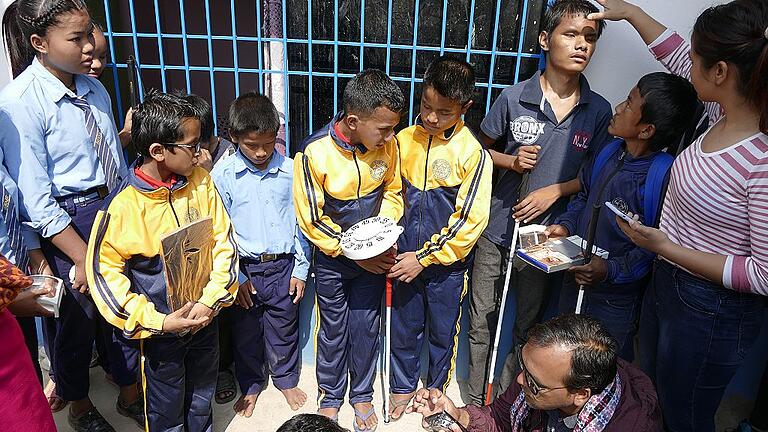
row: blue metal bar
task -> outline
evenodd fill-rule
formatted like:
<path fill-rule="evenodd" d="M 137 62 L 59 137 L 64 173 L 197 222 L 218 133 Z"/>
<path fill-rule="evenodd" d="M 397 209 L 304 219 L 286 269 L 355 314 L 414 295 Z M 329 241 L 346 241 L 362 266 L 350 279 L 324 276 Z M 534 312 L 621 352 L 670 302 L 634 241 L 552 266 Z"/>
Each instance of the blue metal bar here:
<path fill-rule="evenodd" d="M 409 108 L 409 125 L 412 125 L 414 120 L 413 109 L 414 98 L 416 78 L 416 60 L 417 51 L 416 47 L 418 43 L 419 6 L 419 0 L 415 0 L 414 13 L 413 36 L 412 63 L 410 81 Z"/>
<path fill-rule="evenodd" d="M 338 28 L 339 24 L 338 19 L 338 0 L 334 0 L 334 34 L 333 57 L 334 72 L 333 83 L 333 114 L 335 115 L 338 111 L 338 65 L 339 61 L 338 54 L 339 41 L 338 34 Z M 360 19 L 364 21 L 364 16 Z"/>
<path fill-rule="evenodd" d="M 364 54 L 365 32 L 365 0 L 361 0 L 360 17 L 360 23 L 361 27 L 360 32 L 359 69 L 361 72 L 364 68 Z"/>
<path fill-rule="evenodd" d="M 387 30 L 387 38 L 385 46 L 386 48 L 386 55 L 385 72 L 388 76 L 390 73 L 391 49 L 391 37 L 392 15 L 392 8 L 393 0 L 388 0 Z"/>
<path fill-rule="evenodd" d="M 308 106 L 308 117 L 309 115 L 308 124 L 310 133 L 314 132 L 313 123 L 313 53 L 312 46 L 313 44 L 312 40 L 313 36 L 312 31 L 313 30 L 312 23 L 312 0 L 307 0 L 308 7 L 307 14 L 307 26 L 308 44 L 307 48 L 308 52 Z"/>
<path fill-rule="evenodd" d="M 235 95 L 237 98 L 240 94 L 239 73 L 239 64 L 237 44 L 237 32 L 236 19 L 235 4 L 235 0 L 230 0 L 231 18 L 232 40 L 233 57 L 234 75 Z"/>
<path fill-rule="evenodd" d="M 475 4 L 475 0 L 472 0 L 470 6 L 470 12 L 468 24 L 469 25 L 468 30 L 468 38 L 466 52 L 466 61 L 470 62 L 472 52 L 473 38 L 474 24 Z"/>
<path fill-rule="evenodd" d="M 496 0 L 496 6 L 495 21 L 492 40 L 490 66 L 489 71 L 488 86 L 486 100 L 485 113 L 487 114 L 491 105 L 491 100 L 492 86 L 495 69 L 496 52 L 497 44 L 498 31 L 500 19 L 501 4 L 501 0 Z"/>
<path fill-rule="evenodd" d="M 141 64 L 138 45 L 138 38 L 136 34 L 136 24 L 134 6 L 134 0 L 129 0 L 129 12 L 131 20 L 132 39 L 134 51 L 134 55 L 138 69 L 140 70 L 142 66 Z M 141 88 L 142 84 L 142 80 L 140 72 L 137 75 L 138 84 Z M 143 95 L 142 100 L 143 102 Z"/>
<path fill-rule="evenodd" d="M 109 45 L 111 63 L 110 67 L 112 71 L 116 101 L 118 115 L 117 121 L 120 128 L 123 128 L 124 117 L 121 96 L 120 86 L 116 63 L 114 39 L 112 28 L 110 7 L 109 6 L 109 0 L 104 0 L 103 2 L 105 10 L 105 17 L 107 34 L 106 34 Z"/>
<path fill-rule="evenodd" d="M 282 33 L 283 55 L 283 68 L 282 72 L 284 88 L 284 109 L 285 125 L 286 147 L 286 154 L 290 155 L 290 138 L 289 117 L 290 119 L 289 111 L 289 80 L 288 53 L 287 30 L 287 13 L 286 0 L 282 0 Z"/>
<path fill-rule="evenodd" d="M 445 49 L 445 41 L 447 24 L 448 6 L 448 0 L 443 0 L 442 21 L 441 35 L 440 44 L 440 56 L 444 55 Z"/>
<path fill-rule="evenodd" d="M 164 67 L 164 54 L 163 43 L 162 38 L 158 35 L 157 42 L 159 53 L 159 60 L 161 68 L 161 76 L 162 88 L 163 92 L 167 92 L 167 86 L 166 75 Z M 158 0 L 154 0 L 155 17 L 155 21 L 156 27 L 158 34 L 162 33 L 160 21 L 160 12 L 159 7 Z"/>
<path fill-rule="evenodd" d="M 306 71 L 291 71 L 266 69 L 240 68 L 239 70 L 241 74 L 282 74 L 290 76 L 309 76 L 310 72 Z M 314 77 L 326 77 L 331 78 L 335 75 L 331 72 L 311 72 Z M 211 69 L 206 66 L 190 66 L 190 71 L 202 71 L 207 72 Z M 230 67 L 215 67 L 214 72 L 234 72 L 234 68 Z M 397 82 L 411 82 L 411 77 L 402 77 L 392 76 L 391 79 Z M 167 70 L 184 70 L 184 66 L 165 65 Z M 150 70 L 160 70 L 160 65 L 144 65 L 143 68 Z M 356 74 L 346 73 L 338 73 L 339 78 L 353 78 Z M 504 89 L 509 86 L 505 84 L 493 84 L 492 88 Z M 488 82 L 483 81 L 476 83 L 476 87 L 488 87 Z M 127 68 L 126 64 L 120 63 L 114 66 L 118 68 Z M 412 81 L 418 83 L 424 82 L 422 78 L 416 78 Z"/>
<path fill-rule="evenodd" d="M 244 36 L 238 36 L 237 41 L 254 42 L 284 42 L 295 44 L 307 44 L 311 41 L 305 39 L 289 38 L 285 39 L 281 38 L 268 38 L 264 37 L 260 38 Z M 441 47 L 431 46 L 425 46 L 405 44 L 390 44 L 389 47 L 399 49 L 439 52 Z M 184 37 L 195 40 L 206 40 L 209 36 L 192 34 L 185 36 L 178 34 L 164 34 L 160 35 L 164 38 L 172 38 L 181 39 Z M 389 46 L 385 43 L 366 42 L 362 45 L 366 48 L 386 48 Z M 310 43 L 317 45 L 332 45 L 336 42 L 332 40 L 314 39 Z M 451 53 L 467 53 L 467 48 L 453 48 L 445 47 L 443 51 Z M 496 55 L 515 57 L 519 56 L 517 51 L 496 51 Z M 339 46 L 345 46 L 360 47 L 360 42 L 338 41 Z M 481 54 L 490 55 L 493 51 L 482 49 L 471 49 L 470 54 Z M 136 33 L 138 37 L 156 38 L 158 34 L 150 33 Z M 518 53 L 524 58 L 540 58 L 541 54 Z M 211 40 L 231 40 L 231 36 L 226 36 L 212 35 Z M 132 33 L 120 33 L 116 32 L 113 36 L 120 37 L 133 37 Z"/>
<path fill-rule="evenodd" d="M 524 42 L 526 26 L 527 22 L 528 6 L 528 0 L 523 0 L 523 9 L 520 28 L 518 46 L 517 50 L 518 54 L 516 61 L 515 74 L 514 79 L 514 83 L 519 83 L 519 75 L 522 56 L 522 51 Z"/>
<path fill-rule="evenodd" d="M 205 0 L 206 26 L 206 30 L 208 37 L 208 43 L 207 41 L 208 50 L 209 70 L 211 97 L 211 105 L 214 119 L 214 123 L 217 123 L 217 109 L 215 85 L 214 74 L 214 63 L 212 46 L 211 31 L 210 8 L 209 0 Z M 216 124 L 215 132 L 218 136 L 218 124 Z"/>
<path fill-rule="evenodd" d="M 259 70 L 264 69 L 264 61 L 263 57 L 264 43 L 264 39 L 262 36 L 262 30 L 261 9 L 263 2 L 260 0 L 256 0 L 256 13 L 257 23 L 256 25 L 257 35 L 256 39 L 258 48 L 257 52 L 257 56 L 258 66 Z M 258 81 L 258 85 L 259 93 L 262 94 L 264 93 L 264 86 L 265 76 L 263 73 L 259 73 Z M 272 42 L 266 42 L 268 46 Z"/>
<path fill-rule="evenodd" d="M 180 19 L 182 35 L 183 54 L 184 62 L 184 67 L 186 86 L 186 91 L 189 95 L 191 92 L 191 84 L 190 69 L 188 51 L 188 46 L 187 42 L 188 38 L 186 31 L 184 0 L 179 0 L 180 15 L 181 15 Z"/>

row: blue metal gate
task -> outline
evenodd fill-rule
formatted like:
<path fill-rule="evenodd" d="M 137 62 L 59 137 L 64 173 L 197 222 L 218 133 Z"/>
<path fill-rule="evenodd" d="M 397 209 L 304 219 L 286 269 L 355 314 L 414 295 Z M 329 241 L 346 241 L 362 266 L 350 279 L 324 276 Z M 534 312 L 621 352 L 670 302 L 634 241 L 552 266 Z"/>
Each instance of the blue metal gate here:
<path fill-rule="evenodd" d="M 528 77 L 536 70 L 539 59 L 537 35 L 545 0 L 215 0 L 101 0 L 92 6 L 97 20 L 103 19 L 110 51 L 110 62 L 117 112 L 124 113 L 127 98 L 120 88 L 125 86 L 126 60 L 130 54 L 137 58 L 143 87 L 194 92 L 210 99 L 220 134 L 224 134 L 226 105 L 243 91 L 254 89 L 271 97 L 285 118 L 285 140 L 288 150 L 310 132 L 325 123 L 338 110 L 344 85 L 356 72 L 368 67 L 383 68 L 401 87 L 411 104 L 401 126 L 411 124 L 417 110 L 421 80 L 425 67 L 432 58 L 446 53 L 464 58 L 475 66 L 478 78 L 475 106 L 467 116 L 468 124 L 477 126 L 497 94 L 505 87 Z"/>

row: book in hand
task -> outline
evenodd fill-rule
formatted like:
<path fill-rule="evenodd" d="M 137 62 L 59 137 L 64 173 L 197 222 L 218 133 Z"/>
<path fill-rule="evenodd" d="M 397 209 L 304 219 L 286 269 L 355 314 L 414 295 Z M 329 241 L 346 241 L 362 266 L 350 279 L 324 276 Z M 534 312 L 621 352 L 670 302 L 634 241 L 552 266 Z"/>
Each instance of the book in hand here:
<path fill-rule="evenodd" d="M 551 273 L 561 271 L 584 263 L 583 249 L 587 242 L 577 235 L 567 237 L 552 238 L 543 243 L 526 248 L 521 248 L 516 251 L 516 256 L 528 264 L 533 266 L 547 273 Z M 594 245 L 593 250 L 594 256 L 598 256 L 604 259 L 608 259 L 608 252 Z"/>
<path fill-rule="evenodd" d="M 37 302 L 44 308 L 50 312 L 52 312 L 55 318 L 59 318 L 59 311 L 62 297 L 66 291 L 63 286 L 63 279 L 52 276 L 37 274 L 30 276 L 34 282 L 27 289 L 46 289 L 50 293 L 46 295 L 42 295 L 37 298 Z"/>
<path fill-rule="evenodd" d="M 178 310 L 188 302 L 197 302 L 202 295 L 203 288 L 209 283 L 213 265 L 212 251 L 214 244 L 212 218 L 206 217 L 194 221 L 171 232 L 161 236 L 161 250 L 167 287 L 167 298 L 168 306 L 171 312 Z"/>

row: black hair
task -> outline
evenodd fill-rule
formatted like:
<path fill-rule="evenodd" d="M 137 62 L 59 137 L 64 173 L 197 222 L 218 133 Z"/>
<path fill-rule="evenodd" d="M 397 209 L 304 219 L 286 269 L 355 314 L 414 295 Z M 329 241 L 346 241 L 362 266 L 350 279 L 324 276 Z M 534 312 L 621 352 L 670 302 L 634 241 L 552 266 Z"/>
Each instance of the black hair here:
<path fill-rule="evenodd" d="M 570 313 L 556 317 L 543 323 L 535 325 L 529 332 L 527 343 L 541 348 L 556 346 L 561 346 L 572 351 L 571 368 L 565 379 L 564 385 L 571 389 L 591 389 L 593 393 L 602 392 L 615 378 L 617 371 L 617 354 L 618 344 L 601 323 L 595 319 L 587 316 Z"/>
<path fill-rule="evenodd" d="M 231 103 L 228 114 L 229 132 L 230 136 L 235 139 L 249 133 L 272 133 L 277 134 L 280 127 L 280 121 L 278 112 L 271 100 L 267 97 L 254 91 L 241 94 L 241 95 Z"/>
<path fill-rule="evenodd" d="M 401 113 L 404 108 L 404 96 L 401 90 L 390 77 L 380 70 L 376 69 L 365 69 L 357 74 L 354 78 L 347 83 L 343 96 L 343 105 L 345 114 L 352 114 L 360 116 L 370 116 L 378 107 L 384 107 L 395 113 Z"/>
<path fill-rule="evenodd" d="M 138 104 L 133 113 L 131 136 L 131 140 L 135 148 L 142 156 L 149 157 L 149 147 L 154 143 L 173 143 L 183 139 L 183 133 L 181 129 L 181 123 L 183 118 L 197 118 L 194 110 L 191 104 L 178 94 L 163 93 L 152 89 L 145 96 L 144 102 Z M 170 151 L 174 149 L 169 147 Z"/>
<path fill-rule="evenodd" d="M 667 147 L 676 147 L 685 131 L 685 126 L 691 124 L 697 108 L 697 94 L 692 84 L 686 79 L 669 73 L 655 72 L 643 76 L 636 85 L 643 100 L 641 122 L 654 125 L 656 131 L 649 141 L 650 149 L 655 152 Z"/>
<path fill-rule="evenodd" d="M 189 102 L 193 109 L 196 117 L 200 120 L 201 126 L 200 125 L 201 131 L 200 138 L 203 143 L 207 143 L 213 135 L 215 126 L 212 108 L 210 104 L 203 98 L 194 94 L 189 94 L 187 95 L 180 95 L 188 102 Z"/>
<path fill-rule="evenodd" d="M 698 17 L 694 25 L 692 37 L 692 50 L 702 58 L 703 64 L 708 69 L 721 60 L 734 65 L 738 71 L 738 90 L 747 100 L 757 108 L 760 117 L 759 128 L 764 133 L 768 133 L 768 3 L 764 0 L 736 0 L 729 3 L 708 8 Z"/>
<path fill-rule="evenodd" d="M 14 78 L 30 65 L 36 53 L 31 44 L 30 38 L 34 33 L 42 37 L 46 35 L 49 28 L 58 24 L 60 16 L 65 13 L 76 11 L 88 12 L 87 6 L 83 0 L 15 0 L 8 7 L 4 13 L 2 21 L 4 39 L 7 46 Z"/>
<path fill-rule="evenodd" d="M 103 33 L 105 33 L 105 29 L 103 25 L 100 23 L 96 21 L 92 21 L 94 29 L 94 30 L 98 30 L 102 32 Z"/>
<path fill-rule="evenodd" d="M 439 94 L 453 101 L 461 104 L 462 106 L 472 99 L 475 91 L 475 76 L 473 67 L 465 61 L 447 56 L 441 56 L 431 62 L 427 68 L 423 81 L 423 88 L 430 87 L 436 90 Z"/>
<path fill-rule="evenodd" d="M 287 421 L 277 429 L 277 432 L 347 432 L 348 430 L 343 428 L 336 422 L 323 415 L 315 414 L 298 414 Z"/>
<path fill-rule="evenodd" d="M 586 18 L 589 14 L 599 12 L 598 8 L 588 0 L 557 0 L 552 6 L 547 9 L 542 23 L 541 32 L 547 32 L 547 36 L 551 36 L 564 17 L 577 16 L 582 16 Z M 605 20 L 596 20 L 597 28 L 597 38 L 599 39 L 606 25 Z"/>

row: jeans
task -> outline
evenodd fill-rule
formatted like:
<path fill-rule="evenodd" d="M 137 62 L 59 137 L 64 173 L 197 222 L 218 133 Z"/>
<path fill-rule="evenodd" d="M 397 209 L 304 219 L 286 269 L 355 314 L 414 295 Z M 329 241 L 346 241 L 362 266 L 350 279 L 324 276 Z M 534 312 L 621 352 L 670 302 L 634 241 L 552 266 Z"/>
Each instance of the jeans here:
<path fill-rule="evenodd" d="M 684 431 L 715 432 L 714 416 L 726 388 L 759 335 L 764 314 L 764 298 L 757 295 L 736 292 L 697 277 L 662 260 L 656 260 L 651 284 L 644 299 L 640 329 L 640 347 L 641 367 L 655 383 L 667 430 L 673 432 Z"/>

